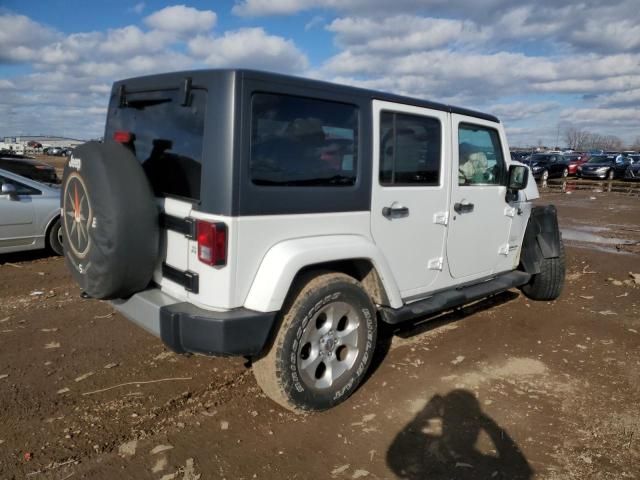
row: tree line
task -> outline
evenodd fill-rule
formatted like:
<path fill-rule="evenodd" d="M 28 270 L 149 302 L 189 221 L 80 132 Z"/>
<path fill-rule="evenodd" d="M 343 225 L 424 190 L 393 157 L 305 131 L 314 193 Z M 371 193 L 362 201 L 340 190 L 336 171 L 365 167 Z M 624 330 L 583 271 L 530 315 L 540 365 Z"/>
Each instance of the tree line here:
<path fill-rule="evenodd" d="M 604 135 L 592 132 L 582 129 L 574 127 L 568 127 L 565 131 L 565 139 L 567 146 L 574 150 L 580 151 L 593 150 L 605 150 L 620 151 L 625 149 L 625 144 L 622 139 L 614 135 Z M 637 151 L 640 150 L 640 137 L 637 137 L 633 143 L 627 147 L 628 149 Z"/>

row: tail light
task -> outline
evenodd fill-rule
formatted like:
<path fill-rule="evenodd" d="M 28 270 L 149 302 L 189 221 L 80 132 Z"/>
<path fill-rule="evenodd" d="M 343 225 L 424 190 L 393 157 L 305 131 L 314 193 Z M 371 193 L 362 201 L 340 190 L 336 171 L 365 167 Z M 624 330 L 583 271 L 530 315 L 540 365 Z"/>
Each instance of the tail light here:
<path fill-rule="evenodd" d="M 131 142 L 133 138 L 132 132 L 119 130 L 114 132 L 113 139 L 116 142 L 124 144 L 127 144 Z"/>
<path fill-rule="evenodd" d="M 227 257 L 227 226 L 223 223 L 212 223 L 200 220 L 197 220 L 196 225 L 198 248 L 198 258 L 201 262 L 211 266 L 222 266 L 226 265 Z"/>

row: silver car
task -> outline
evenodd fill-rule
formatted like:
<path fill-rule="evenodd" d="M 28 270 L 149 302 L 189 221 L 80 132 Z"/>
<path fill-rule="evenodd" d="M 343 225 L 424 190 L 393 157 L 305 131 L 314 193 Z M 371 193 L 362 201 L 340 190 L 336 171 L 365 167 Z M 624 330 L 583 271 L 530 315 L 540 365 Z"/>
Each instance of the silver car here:
<path fill-rule="evenodd" d="M 59 255 L 63 254 L 62 243 L 62 234 L 60 218 L 60 187 L 53 185 L 44 184 L 10 172 L 0 168 L 0 253 L 4 253 L 47 248 Z"/>

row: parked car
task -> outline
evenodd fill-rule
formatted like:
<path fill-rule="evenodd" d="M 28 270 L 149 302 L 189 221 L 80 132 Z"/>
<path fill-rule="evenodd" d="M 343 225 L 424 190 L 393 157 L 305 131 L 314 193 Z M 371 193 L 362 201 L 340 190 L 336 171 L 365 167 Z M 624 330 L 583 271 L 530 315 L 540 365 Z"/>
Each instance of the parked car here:
<path fill-rule="evenodd" d="M 47 248 L 59 255 L 63 254 L 60 214 L 60 187 L 48 185 L 13 173 L 0 167 L 0 253 L 4 253 Z"/>
<path fill-rule="evenodd" d="M 513 160 L 521 162 L 525 161 L 531 154 L 531 152 L 518 151 L 516 152 L 510 152 L 511 158 Z"/>
<path fill-rule="evenodd" d="M 577 176 L 581 178 L 589 178 L 606 179 L 610 180 L 624 176 L 624 173 L 627 167 L 622 164 L 617 165 L 615 159 L 615 155 L 592 155 L 590 159 L 585 163 L 577 168 Z"/>
<path fill-rule="evenodd" d="M 29 157 L 18 155 L 14 155 L 0 154 L 0 168 L 36 181 L 51 184 L 55 184 L 60 183 L 54 167 L 48 164 Z"/>
<path fill-rule="evenodd" d="M 256 380 L 268 396 L 291 410 L 324 410 L 349 397 L 365 377 L 373 357 L 379 321 L 394 324 L 455 307 L 517 286 L 532 299 L 551 300 L 561 293 L 565 269 L 564 253 L 554 206 L 532 206 L 539 193 L 527 167 L 503 157 L 507 145 L 503 124 L 494 116 L 442 104 L 312 80 L 244 70 L 205 70 L 129 79 L 114 84 L 107 115 L 105 143 L 89 142 L 76 148 L 64 169 L 62 202 L 66 260 L 73 278 L 90 297 L 108 300 L 129 319 L 158 336 L 177 352 L 250 356 Z"/>
<path fill-rule="evenodd" d="M 576 175 L 577 169 L 579 166 L 587 162 L 591 155 L 587 153 L 574 153 L 572 154 L 565 154 L 565 158 L 569 161 L 568 170 L 569 168 L 569 175 L 572 176 Z"/>
<path fill-rule="evenodd" d="M 633 163 L 628 164 L 625 170 L 624 174 L 624 178 L 630 180 L 640 180 L 640 155 L 638 160 L 634 159 Z"/>
<path fill-rule="evenodd" d="M 62 156 L 64 151 L 65 150 L 61 147 L 50 147 L 45 151 L 46 155 L 55 156 Z"/>
<path fill-rule="evenodd" d="M 569 163 L 562 154 L 545 154 L 540 153 L 536 154 L 533 154 L 525 163 L 530 166 L 534 178 L 543 180 L 544 181 L 549 178 L 560 177 L 567 177 L 569 174 Z"/>

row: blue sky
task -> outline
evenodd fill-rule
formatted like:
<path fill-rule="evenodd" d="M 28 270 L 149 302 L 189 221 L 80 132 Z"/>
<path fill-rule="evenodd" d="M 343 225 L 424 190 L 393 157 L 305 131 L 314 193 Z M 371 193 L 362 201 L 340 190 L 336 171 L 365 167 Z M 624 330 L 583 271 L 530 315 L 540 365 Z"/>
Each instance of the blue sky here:
<path fill-rule="evenodd" d="M 607 4 L 594 0 L 569 1 L 539 0 L 535 3 L 518 0 L 311 0 L 246 0 L 174 2 L 168 1 L 4 0 L 0 9 L 0 109 L 6 113 L 0 119 L 0 135 L 61 134 L 81 138 L 101 136 L 110 83 L 120 78 L 188 68 L 251 67 L 390 91 L 487 111 L 498 115 L 505 124 L 512 145 L 554 144 L 568 128 L 578 128 L 604 135 L 616 135 L 629 144 L 640 138 L 640 14 L 636 0 L 613 0 Z"/>

